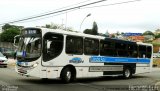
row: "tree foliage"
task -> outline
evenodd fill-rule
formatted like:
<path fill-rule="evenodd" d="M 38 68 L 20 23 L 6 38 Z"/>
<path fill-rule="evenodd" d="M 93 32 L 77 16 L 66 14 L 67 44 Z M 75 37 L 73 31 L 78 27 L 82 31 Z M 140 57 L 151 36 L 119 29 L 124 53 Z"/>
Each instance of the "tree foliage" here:
<path fill-rule="evenodd" d="M 142 34 L 145 35 L 154 35 L 154 33 L 150 31 L 146 31 Z"/>
<path fill-rule="evenodd" d="M 155 35 L 155 38 L 160 38 L 160 34 L 156 34 L 158 35 Z"/>
<path fill-rule="evenodd" d="M 47 24 L 44 26 L 42 27 L 46 28 L 55 29 L 60 29 L 68 31 L 73 31 L 73 28 L 71 27 L 64 27 L 64 26 L 59 24 L 51 23 L 52 24 Z"/>
<path fill-rule="evenodd" d="M 83 33 L 88 34 L 92 34 L 92 29 L 85 29 Z"/>
<path fill-rule="evenodd" d="M 92 33 L 94 35 L 98 35 L 98 27 L 96 22 L 95 21 L 93 22 Z"/>
<path fill-rule="evenodd" d="M 4 24 L 6 25 L 2 26 L 3 31 L 0 36 L 1 39 L 0 40 L 3 42 L 12 42 L 12 44 L 14 40 L 14 36 L 15 36 L 20 34 L 20 30 L 24 27 L 20 26 L 17 26 L 8 24 Z"/>
<path fill-rule="evenodd" d="M 82 32 L 86 34 L 98 35 L 98 27 L 96 22 L 94 20 L 92 29 L 86 29 Z"/>

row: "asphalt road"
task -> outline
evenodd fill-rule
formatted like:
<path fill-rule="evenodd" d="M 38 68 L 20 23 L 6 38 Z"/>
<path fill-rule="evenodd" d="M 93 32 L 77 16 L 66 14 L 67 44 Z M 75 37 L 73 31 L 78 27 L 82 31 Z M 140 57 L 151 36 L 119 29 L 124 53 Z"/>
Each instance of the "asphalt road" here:
<path fill-rule="evenodd" d="M 129 79 L 125 80 L 119 77 L 107 77 L 95 78 L 79 79 L 75 82 L 67 84 L 64 84 L 59 80 L 52 79 L 46 80 L 45 81 L 40 79 L 41 78 L 29 77 L 25 77 L 21 76 L 16 73 L 15 74 L 14 68 L 10 67 L 6 68 L 0 68 L 0 82 L 1 88 L 0 86 L 0 91 L 129 91 L 127 90 L 134 91 L 156 91 L 154 90 L 159 88 L 160 88 L 160 87 L 156 86 L 157 87 L 153 86 L 159 81 L 160 81 L 160 71 L 156 71 L 149 73 L 142 74 L 136 75 L 131 79 Z"/>

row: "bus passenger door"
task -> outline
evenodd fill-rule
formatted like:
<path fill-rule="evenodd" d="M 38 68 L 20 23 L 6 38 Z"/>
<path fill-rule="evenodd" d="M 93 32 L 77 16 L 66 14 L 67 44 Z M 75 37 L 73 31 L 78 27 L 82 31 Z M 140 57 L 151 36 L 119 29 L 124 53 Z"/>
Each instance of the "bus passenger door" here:
<path fill-rule="evenodd" d="M 43 38 L 43 52 L 42 65 L 45 66 L 53 66 L 54 65 L 54 61 L 53 60 L 57 58 L 55 57 L 57 57 L 61 54 L 63 47 L 63 35 L 59 34 L 56 34 L 54 33 L 49 32 L 45 34 Z"/>

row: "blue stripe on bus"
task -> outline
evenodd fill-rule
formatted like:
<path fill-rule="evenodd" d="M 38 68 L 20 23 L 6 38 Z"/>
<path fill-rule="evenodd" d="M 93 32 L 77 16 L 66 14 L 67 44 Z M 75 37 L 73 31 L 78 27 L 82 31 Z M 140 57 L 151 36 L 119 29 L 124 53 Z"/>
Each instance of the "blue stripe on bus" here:
<path fill-rule="evenodd" d="M 149 64 L 150 63 L 150 59 L 146 58 L 129 58 L 115 57 L 105 57 L 101 56 L 101 57 L 96 56 L 92 56 L 90 59 L 90 62 L 98 62 L 99 63 L 100 62 L 105 63 L 109 62 L 107 63 L 144 63 Z"/>

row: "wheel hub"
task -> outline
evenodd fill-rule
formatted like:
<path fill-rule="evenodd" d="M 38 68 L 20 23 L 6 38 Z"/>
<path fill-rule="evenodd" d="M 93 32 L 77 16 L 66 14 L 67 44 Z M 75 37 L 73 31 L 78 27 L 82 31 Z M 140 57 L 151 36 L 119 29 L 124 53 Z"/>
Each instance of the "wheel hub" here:
<path fill-rule="evenodd" d="M 130 75 L 130 71 L 127 69 L 126 68 L 125 75 L 127 77 L 131 76 Z"/>

